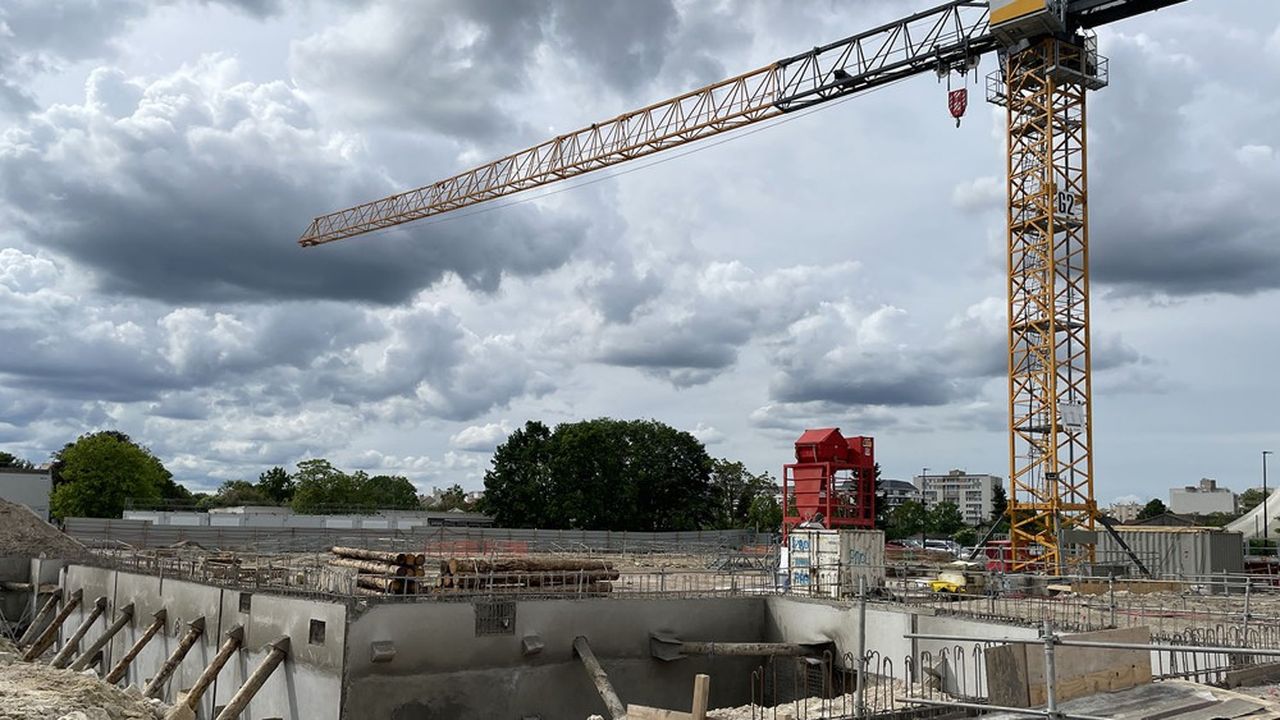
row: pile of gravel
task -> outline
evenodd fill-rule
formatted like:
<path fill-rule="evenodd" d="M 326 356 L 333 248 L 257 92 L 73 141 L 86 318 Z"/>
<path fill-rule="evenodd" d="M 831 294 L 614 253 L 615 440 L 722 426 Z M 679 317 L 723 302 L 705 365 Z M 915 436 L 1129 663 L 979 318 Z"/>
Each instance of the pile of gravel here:
<path fill-rule="evenodd" d="M 0 499 L 0 557 L 16 557 L 77 560 L 91 558 L 91 553 L 81 544 L 38 517 L 28 507 Z"/>
<path fill-rule="evenodd" d="M 164 717 L 165 707 L 158 701 L 147 699 L 134 687 L 123 690 L 103 682 L 91 671 L 77 672 L 56 669 L 42 664 L 31 664 L 14 660 L 0 659 L 0 718 L 10 720 L 157 720 Z"/>

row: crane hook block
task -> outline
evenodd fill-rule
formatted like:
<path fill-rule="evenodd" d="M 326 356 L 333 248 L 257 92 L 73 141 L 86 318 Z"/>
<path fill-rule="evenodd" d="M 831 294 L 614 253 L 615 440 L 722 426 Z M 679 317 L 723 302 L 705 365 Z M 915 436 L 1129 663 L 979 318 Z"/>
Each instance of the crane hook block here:
<path fill-rule="evenodd" d="M 962 118 L 967 108 L 967 88 L 962 88 L 949 91 L 948 96 L 948 105 L 951 115 L 956 121 L 956 126 L 959 127 Z"/>

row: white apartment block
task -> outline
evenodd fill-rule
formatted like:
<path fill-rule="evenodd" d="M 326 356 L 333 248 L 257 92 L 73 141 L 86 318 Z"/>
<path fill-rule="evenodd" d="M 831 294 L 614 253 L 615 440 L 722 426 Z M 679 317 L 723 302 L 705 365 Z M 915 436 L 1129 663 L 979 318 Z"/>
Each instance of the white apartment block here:
<path fill-rule="evenodd" d="M 1125 524 L 1135 521 L 1145 505 L 1135 502 L 1117 502 L 1112 504 L 1108 510 L 1108 515 L 1120 523 Z"/>
<path fill-rule="evenodd" d="M 1237 495 L 1228 488 L 1219 488 L 1215 479 L 1202 478 L 1198 485 L 1169 489 L 1169 505 L 1171 512 L 1179 514 L 1208 514 L 1218 512 L 1235 513 L 1237 508 Z"/>
<path fill-rule="evenodd" d="M 888 479 L 881 479 L 879 488 L 881 495 L 878 501 L 880 505 L 878 512 L 886 516 L 891 514 L 906 501 L 920 501 L 920 496 L 919 492 L 913 483 L 902 480 Z"/>
<path fill-rule="evenodd" d="M 941 502 L 951 502 L 958 506 L 966 524 L 979 525 L 989 521 L 993 510 L 993 495 L 995 487 L 1003 483 L 1002 477 L 986 474 L 969 474 L 963 470 L 955 469 L 944 475 L 918 475 L 914 477 L 914 484 L 921 492 L 927 509 Z"/>

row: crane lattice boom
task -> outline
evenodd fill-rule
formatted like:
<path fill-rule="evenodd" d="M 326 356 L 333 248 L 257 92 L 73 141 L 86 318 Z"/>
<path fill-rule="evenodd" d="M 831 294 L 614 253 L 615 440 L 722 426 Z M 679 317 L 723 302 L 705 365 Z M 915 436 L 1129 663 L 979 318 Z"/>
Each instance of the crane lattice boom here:
<path fill-rule="evenodd" d="M 845 39 L 572 132 L 426 186 L 315 218 L 298 242 L 304 246 L 317 245 L 437 215 L 628 161 L 930 70 L 954 65 L 996 48 L 995 40 L 987 31 L 987 7 L 985 1 L 957 0 Z"/>

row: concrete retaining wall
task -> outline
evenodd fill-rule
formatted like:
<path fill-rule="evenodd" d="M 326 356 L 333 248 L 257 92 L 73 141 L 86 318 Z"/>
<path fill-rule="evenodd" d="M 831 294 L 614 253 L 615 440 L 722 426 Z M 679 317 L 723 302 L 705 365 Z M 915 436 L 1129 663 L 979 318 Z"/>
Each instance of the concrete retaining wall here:
<path fill-rule="evenodd" d="M 692 658 L 664 664 L 649 657 L 649 633 L 666 632 L 688 640 L 760 641 L 764 632 L 764 603 L 762 598 L 727 598 L 626 600 L 609 599 L 525 601 L 517 603 L 513 634 L 476 636 L 476 606 L 457 602 L 377 606 L 353 620 L 349 633 L 347 718 L 487 720 L 494 718 L 584 718 L 605 709 L 580 663 L 574 658 L 571 643 L 577 635 L 586 636 L 624 702 L 688 710 L 694 674 L 712 674 L 712 705 L 741 704 L 748 695 L 751 670 L 759 664 L 754 658 Z M 392 642 L 397 653 L 391 662 L 372 663 L 370 647 L 373 642 Z M 522 653 L 522 637 L 535 634 L 546 644 L 539 654 L 527 657 Z"/>
<path fill-rule="evenodd" d="M 204 616 L 207 630 L 165 688 L 169 701 L 191 685 L 233 626 L 245 627 L 245 647 L 224 669 L 200 706 L 200 717 L 208 719 L 264 657 L 263 646 L 283 635 L 291 639 L 292 653 L 250 705 L 244 720 L 359 720 L 364 718 L 477 720 L 495 718 L 584 718 L 605 709 L 571 647 L 575 636 L 586 636 L 624 702 L 687 710 L 694 674 L 712 675 L 712 706 L 736 706 L 750 701 L 751 672 L 762 664 L 761 658 L 694 657 L 667 663 L 650 658 L 650 633 L 660 633 L 691 641 L 833 643 L 840 654 L 858 652 L 858 604 L 773 595 L 708 598 L 604 598 L 513 601 L 498 616 L 511 620 L 482 626 L 476 619 L 497 607 L 480 603 L 446 602 L 383 603 L 356 601 L 351 606 L 302 598 L 255 594 L 146 575 L 73 565 L 65 571 L 64 586 L 68 593 L 82 588 L 87 608 L 101 595 L 109 599 L 108 611 L 84 640 L 86 645 L 107 627 L 118 608 L 134 602 L 135 620 L 107 647 L 104 666 L 108 668 L 130 647 L 162 606 L 169 612 L 167 625 L 135 662 L 125 681 L 142 686 L 153 676 L 194 618 Z M 954 643 L 903 638 L 910 631 L 978 637 L 1036 637 L 1036 630 L 879 605 L 867 608 L 867 646 L 904 668 L 903 659 L 920 652 L 938 652 Z M 88 611 L 82 607 L 63 624 L 63 636 L 71 634 Z M 312 642 L 312 622 L 324 622 L 324 641 Z M 960 679 L 968 692 L 976 692 L 977 674 Z"/>
<path fill-rule="evenodd" d="M 345 652 L 346 606 L 306 599 L 254 594 L 249 598 L 249 612 L 240 612 L 240 592 L 188 582 L 90 567 L 69 566 L 64 583 L 68 593 L 82 588 L 88 608 L 99 595 L 109 598 L 108 610 L 84 639 L 85 647 L 107 627 L 118 608 L 134 602 L 134 620 L 106 648 L 104 665 L 109 669 L 143 632 L 161 606 L 169 612 L 165 631 L 154 638 L 132 665 L 125 682 L 142 686 L 153 676 L 186 631 L 187 622 L 203 615 L 207 626 L 201 641 L 193 647 L 168 684 L 165 697 L 170 701 L 194 682 L 220 645 L 227 630 L 240 623 L 246 631 L 243 649 L 225 666 L 200 707 L 200 718 L 211 717 L 216 706 L 224 704 L 264 657 L 263 646 L 284 635 L 291 639 L 292 654 L 274 673 L 242 716 L 246 720 L 282 719 L 287 720 L 338 719 L 341 705 L 342 669 Z M 70 616 L 63 626 L 62 637 L 72 634 L 89 610 L 82 607 Z M 324 644 L 310 643 L 311 620 L 325 622 Z"/>

